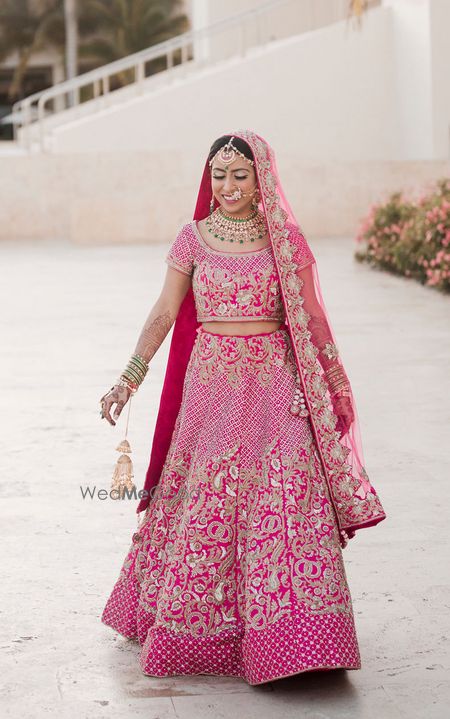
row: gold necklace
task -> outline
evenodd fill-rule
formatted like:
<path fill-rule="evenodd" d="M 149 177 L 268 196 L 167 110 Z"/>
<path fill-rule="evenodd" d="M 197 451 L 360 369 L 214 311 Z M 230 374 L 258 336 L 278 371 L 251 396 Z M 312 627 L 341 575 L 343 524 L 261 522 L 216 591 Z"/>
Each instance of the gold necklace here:
<path fill-rule="evenodd" d="M 222 241 L 243 244 L 248 244 L 262 238 L 266 234 L 267 228 L 264 215 L 256 209 L 246 216 L 241 218 L 236 218 L 226 214 L 219 206 L 213 213 L 206 218 L 205 223 L 209 233 Z"/>

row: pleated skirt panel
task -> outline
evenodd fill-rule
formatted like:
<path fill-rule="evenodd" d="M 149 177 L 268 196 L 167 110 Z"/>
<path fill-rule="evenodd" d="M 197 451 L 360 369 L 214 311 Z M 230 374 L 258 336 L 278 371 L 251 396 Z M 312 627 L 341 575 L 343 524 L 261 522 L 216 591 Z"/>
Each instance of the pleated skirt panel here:
<path fill-rule="evenodd" d="M 153 676 L 206 674 L 239 677 L 254 685 L 306 671 L 338 668 L 361 669 L 361 663 L 352 605 L 334 513 L 309 418 L 290 412 L 295 390 L 296 367 L 288 329 L 246 336 L 221 335 L 198 328 L 197 334 L 186 372 L 181 403 L 161 477 L 146 512 L 139 532 L 135 534 L 101 618 L 104 623 L 140 645 L 139 661 L 143 673 Z"/>

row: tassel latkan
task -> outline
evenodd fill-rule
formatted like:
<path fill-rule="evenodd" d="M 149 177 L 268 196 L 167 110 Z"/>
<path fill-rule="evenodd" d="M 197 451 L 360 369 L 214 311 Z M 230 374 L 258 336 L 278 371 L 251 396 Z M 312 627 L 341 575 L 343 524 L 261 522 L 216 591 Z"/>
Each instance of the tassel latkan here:
<path fill-rule="evenodd" d="M 128 455 L 132 452 L 130 445 L 127 439 L 128 426 L 132 395 L 130 395 L 128 413 L 125 437 L 115 450 L 121 453 L 114 468 L 111 487 L 111 492 L 116 493 L 121 500 L 125 497 L 125 492 L 130 493 L 136 489 L 133 479 L 133 465 L 131 459 Z"/>
<path fill-rule="evenodd" d="M 299 374 L 297 369 L 295 381 L 296 386 L 294 395 L 292 403 L 290 407 L 290 411 L 294 416 L 307 417 L 309 414 L 308 410 L 306 407 L 305 397 L 301 386 L 301 382 Z"/>

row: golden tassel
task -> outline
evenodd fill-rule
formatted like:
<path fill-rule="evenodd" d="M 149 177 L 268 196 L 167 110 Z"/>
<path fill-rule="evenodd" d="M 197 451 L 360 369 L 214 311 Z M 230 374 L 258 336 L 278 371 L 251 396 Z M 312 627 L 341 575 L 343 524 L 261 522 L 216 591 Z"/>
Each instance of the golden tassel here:
<path fill-rule="evenodd" d="M 125 437 L 115 450 L 121 453 L 115 466 L 112 479 L 111 490 L 118 494 L 119 498 L 123 500 L 126 490 L 130 493 L 136 489 L 133 479 L 134 478 L 132 461 L 128 455 L 132 452 L 130 445 L 127 439 L 128 428 L 130 413 L 132 393 L 129 399 L 128 413 L 125 433 Z"/>

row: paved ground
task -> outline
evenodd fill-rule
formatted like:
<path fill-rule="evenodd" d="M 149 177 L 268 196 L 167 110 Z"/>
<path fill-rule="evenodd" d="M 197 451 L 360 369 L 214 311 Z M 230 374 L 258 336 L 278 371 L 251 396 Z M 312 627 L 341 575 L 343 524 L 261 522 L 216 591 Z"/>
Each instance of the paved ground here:
<path fill-rule="evenodd" d="M 237 679 L 205 677 L 159 679 L 143 676 L 137 664 L 138 647 L 99 623 L 100 614 L 117 575 L 135 525 L 134 504 L 82 499 L 80 486 L 108 488 L 125 417 L 115 429 L 99 419 L 97 403 L 128 359 L 143 322 L 161 287 L 165 247 L 76 247 L 65 245 L 1 244 L 2 294 L 0 369 L 3 380 L 1 501 L 2 567 L 2 715 L 24 719 L 47 717 L 102 718 L 271 717 L 313 719 L 445 719 L 450 701 L 450 614 L 448 474 L 448 411 L 449 301 L 435 291 L 362 267 L 353 261 L 351 241 L 311 243 L 318 259 L 325 297 L 358 402 L 368 471 L 389 516 L 380 526 L 359 532 L 344 553 L 353 598 L 363 663 L 362 671 L 307 674 L 254 688 Z M 133 400 L 130 433 L 137 484 L 142 487 L 168 348 L 168 338 L 153 360 L 146 383 Z"/>

